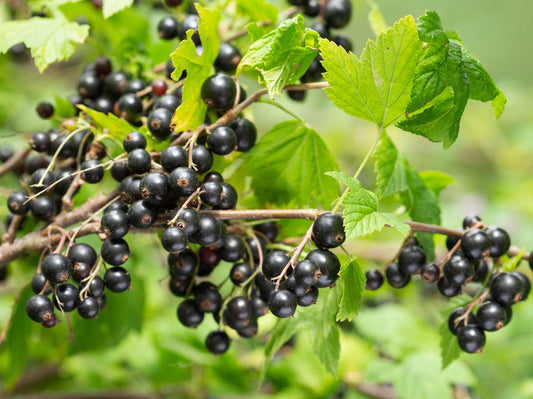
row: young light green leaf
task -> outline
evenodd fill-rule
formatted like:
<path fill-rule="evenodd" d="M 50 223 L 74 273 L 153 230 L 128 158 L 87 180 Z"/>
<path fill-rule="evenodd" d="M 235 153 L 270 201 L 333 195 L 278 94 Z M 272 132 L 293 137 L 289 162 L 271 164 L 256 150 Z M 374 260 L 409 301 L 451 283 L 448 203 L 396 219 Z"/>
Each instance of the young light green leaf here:
<path fill-rule="evenodd" d="M 58 116 L 62 118 L 70 118 L 75 116 L 76 111 L 74 107 L 68 98 L 59 96 L 54 94 L 54 115 Z"/>
<path fill-rule="evenodd" d="M 124 9 L 132 6 L 135 0 L 104 0 L 102 10 L 104 18 L 106 19 L 110 17 L 118 12 L 122 11 Z"/>
<path fill-rule="evenodd" d="M 363 188 L 358 180 L 350 177 L 340 172 L 328 172 L 327 174 L 348 186 L 350 190 L 344 198 L 342 203 L 344 207 L 344 222 L 347 238 L 364 237 L 381 230 L 386 226 L 392 227 L 399 231 L 402 235 L 407 236 L 410 230 L 409 226 L 399 220 L 395 215 L 388 213 L 383 213 L 378 211 L 378 197 L 374 193 Z"/>
<path fill-rule="evenodd" d="M 383 15 L 378 5 L 372 1 L 370 1 L 371 6 L 371 10 L 369 11 L 368 18 L 369 23 L 372 30 L 375 36 L 377 37 L 381 34 L 387 31 L 389 27 L 385 20 Z"/>
<path fill-rule="evenodd" d="M 91 118 L 93 123 L 98 126 L 101 130 L 113 137 L 119 140 L 123 140 L 126 135 L 130 133 L 136 129 L 126 121 L 123 119 L 118 118 L 118 117 L 111 113 L 106 114 L 89 108 L 84 105 L 77 105 L 85 114 Z"/>
<path fill-rule="evenodd" d="M 325 39 L 320 39 L 320 49 L 323 60 L 323 65 L 326 71 L 324 77 L 331 87 L 324 90 L 334 104 L 350 115 L 375 123 L 379 126 L 385 127 L 404 117 L 406 108 L 410 99 L 414 73 L 422 46 L 419 40 L 414 19 L 408 16 L 395 23 L 393 27 L 380 35 L 376 42 L 369 41 L 361 54 L 360 61 L 353 53 L 347 53 L 344 49 Z"/>
<path fill-rule="evenodd" d="M 439 171 L 423 171 L 419 173 L 419 174 L 425 186 L 438 197 L 441 191 L 450 185 L 455 183 L 454 179 L 449 175 L 443 172 Z"/>
<path fill-rule="evenodd" d="M 352 261 L 342 266 L 339 274 L 339 278 L 336 282 L 340 292 L 339 299 L 339 309 L 336 318 L 338 321 L 347 320 L 351 321 L 358 312 L 362 295 L 366 282 L 366 277 L 360 266 L 356 260 L 352 260 Z"/>
<path fill-rule="evenodd" d="M 329 151 L 326 144 L 317 132 L 302 122 L 294 120 L 280 123 L 272 128 L 251 150 L 242 157 L 244 161 L 240 170 L 252 178 L 252 187 L 258 199 L 271 204 L 310 207 L 329 207 L 331 203 L 338 195 L 338 185 L 332 180 L 323 175 L 326 171 L 338 169 L 335 159 Z"/>
<path fill-rule="evenodd" d="M 22 20 L 3 22 L 0 26 L 0 53 L 5 53 L 14 45 L 22 42 L 31 50 L 31 54 L 39 71 L 42 72 L 52 63 L 68 59 L 74 52 L 76 44 L 83 43 L 88 35 L 89 29 L 89 25 L 81 25 L 75 22 L 70 22 L 63 18 L 46 18 L 34 17 L 26 20 Z"/>
<path fill-rule="evenodd" d="M 502 266 L 504 270 L 510 272 L 515 270 L 518 266 L 522 260 L 525 253 L 525 249 L 522 248 L 519 253 L 515 256 L 511 257 L 509 257 L 505 255 L 501 258 L 502 262 Z"/>
<path fill-rule="evenodd" d="M 303 17 L 299 15 L 281 23 L 278 28 L 268 33 L 252 44 L 247 52 L 243 57 L 237 69 L 237 77 L 245 68 L 255 70 L 258 74 L 260 83 L 266 86 L 271 98 L 281 94 L 283 86 L 297 81 L 305 72 L 317 54 L 318 35 L 315 31 L 306 30 Z"/>
<path fill-rule="evenodd" d="M 171 79 L 178 80 L 184 71 L 188 71 L 183 87 L 183 101 L 174 114 L 172 121 L 173 128 L 177 131 L 181 131 L 195 128 L 204 122 L 207 106 L 201 98 L 201 88 L 203 83 L 211 74 L 213 64 L 218 54 L 220 43 L 220 38 L 218 32 L 218 27 L 221 17 L 220 11 L 215 9 L 211 10 L 196 4 L 199 17 L 199 34 L 202 44 L 202 52 L 200 56 L 197 55 L 196 48 L 192 40 L 192 31 L 187 32 L 187 39 L 181 42 L 178 48 L 170 55 L 175 68 Z"/>
<path fill-rule="evenodd" d="M 373 154 L 375 162 L 375 168 L 377 187 L 376 192 L 380 198 L 388 196 L 408 189 L 406 174 L 406 162 L 404 158 L 398 151 L 390 139 L 387 134 L 383 133 L 380 137 Z"/>
<path fill-rule="evenodd" d="M 442 365 L 442 369 L 446 369 L 452 362 L 460 357 L 461 351 L 457 341 L 457 337 L 450 332 L 447 319 L 441 323 L 439 330 L 440 338 L 441 360 Z"/>
<path fill-rule="evenodd" d="M 278 15 L 278 11 L 277 7 L 276 7 L 265 0 L 236 0 L 237 9 L 237 13 L 238 13 L 247 17 L 249 21 L 269 21 L 273 24 L 277 23 Z"/>

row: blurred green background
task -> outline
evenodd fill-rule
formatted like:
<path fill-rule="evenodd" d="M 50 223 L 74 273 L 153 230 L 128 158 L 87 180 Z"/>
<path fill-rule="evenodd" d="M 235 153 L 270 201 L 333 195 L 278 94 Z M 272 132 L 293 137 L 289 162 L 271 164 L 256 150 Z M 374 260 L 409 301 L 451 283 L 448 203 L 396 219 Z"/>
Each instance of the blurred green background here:
<path fill-rule="evenodd" d="M 49 331 L 25 322 L 19 338 L 27 343 L 17 354 L 0 349 L 0 379 L 3 386 L 21 394 L 39 392 L 38 397 L 73 397 L 73 392 L 98 392 L 110 398 L 118 392 L 132 393 L 131 397 L 222 398 L 369 398 L 392 394 L 390 383 L 412 387 L 412 398 L 533 398 L 533 313 L 528 302 L 515 306 L 512 323 L 500 332 L 490 334 L 483 355 L 464 356 L 444 372 L 440 371 L 438 332 L 440 321 L 439 311 L 446 303 L 430 288 L 418 282 L 399 292 L 386 288 L 375 294 L 365 294 L 363 310 L 353 323 L 342 324 L 341 364 L 338 379 L 329 375 L 313 354 L 304 332 L 274 357 L 262 389 L 256 391 L 257 376 L 264 363 L 264 334 L 249 341 L 237 338 L 228 354 L 214 358 L 204 350 L 203 339 L 215 326 L 211 320 L 195 331 L 180 327 L 174 314 L 178 302 L 166 289 L 165 262 L 156 237 L 142 236 L 129 243 L 135 250 L 128 264 L 134 277 L 133 290 L 118 297 L 109 295 L 107 309 L 95 322 L 75 321 L 76 344 L 70 345 L 65 324 Z M 418 170 L 441 170 L 453 176 L 456 182 L 442 193 L 443 225 L 457 228 L 466 214 L 477 213 L 488 223 L 500 225 L 509 231 L 515 244 L 530 250 L 533 242 L 533 200 L 533 82 L 531 74 L 533 40 L 530 32 L 533 2 L 488 0 L 379 0 L 379 6 L 389 24 L 407 14 L 420 15 L 428 8 L 439 12 L 445 27 L 459 32 L 470 51 L 478 57 L 508 98 L 507 108 L 502 117 L 495 122 L 490 105 L 472 102 L 467 108 L 457 142 L 445 152 L 440 145 L 395 129 L 388 131 L 396 144 Z M 69 9 L 71 16 L 86 15 L 96 36 L 78 49 L 70 62 L 59 64 L 40 75 L 32 64 L 13 63 L 9 56 L 0 56 L 0 144 L 23 148 L 28 132 L 49 127 L 35 115 L 34 106 L 39 100 L 52 100 L 54 94 L 67 95 L 75 91 L 76 80 L 85 62 L 104 52 L 114 56 L 127 50 L 161 62 L 176 44 L 160 44 L 155 34 L 155 26 L 166 10 L 153 10 L 142 0 L 137 6 L 105 22 L 86 0 Z M 303 105 L 283 98 L 282 103 L 306 120 L 323 136 L 345 172 L 354 172 L 375 137 L 374 129 L 334 108 L 322 92 L 311 92 Z M 10 264 L 10 280 L 0 285 L 0 326 L 3 330 L 10 316 L 14 298 L 29 279 L 37 261 L 33 256 Z M 348 244 L 353 253 L 383 259 L 401 243 L 399 237 L 389 233 Z M 345 33 L 354 41 L 357 55 L 369 38 L 373 38 L 367 21 L 368 3 L 356 0 L 353 19 Z M 252 106 L 261 133 L 288 116 L 264 103 Z M 10 176 L 0 179 L 2 200 L 16 182 Z M 372 166 L 365 169 L 361 178 L 366 186 L 373 187 Z M 260 321 L 260 331 L 268 331 L 274 321 L 268 317 Z M 142 65 L 144 58 L 129 58 L 129 66 Z M 14 377 L 23 369 L 22 378 L 17 384 Z M 365 260 L 365 267 L 373 266 L 373 259 Z M 91 194 L 82 191 L 79 202 Z M 0 24 L 5 14 L 0 4 Z M 229 265 L 220 265 L 223 274 Z"/>

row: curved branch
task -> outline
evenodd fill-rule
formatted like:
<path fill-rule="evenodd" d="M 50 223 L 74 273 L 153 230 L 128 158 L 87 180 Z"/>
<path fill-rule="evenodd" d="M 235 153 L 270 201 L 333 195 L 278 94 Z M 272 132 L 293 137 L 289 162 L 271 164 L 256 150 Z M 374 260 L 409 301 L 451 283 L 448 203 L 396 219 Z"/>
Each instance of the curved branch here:
<path fill-rule="evenodd" d="M 17 166 L 23 161 L 30 151 L 31 150 L 27 149 L 19 152 L 15 154 L 9 159 L 1 166 L 0 167 L 0 177 L 2 176 L 13 169 Z"/>

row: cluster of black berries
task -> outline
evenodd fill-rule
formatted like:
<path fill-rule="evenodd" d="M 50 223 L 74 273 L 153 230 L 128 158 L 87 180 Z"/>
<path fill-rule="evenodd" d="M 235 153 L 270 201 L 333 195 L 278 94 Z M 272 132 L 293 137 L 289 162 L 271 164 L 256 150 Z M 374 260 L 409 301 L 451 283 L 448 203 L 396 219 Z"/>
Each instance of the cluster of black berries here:
<path fill-rule="evenodd" d="M 367 280 L 366 289 L 373 290 L 380 288 L 386 278 L 390 285 L 395 288 L 405 287 L 411 281 L 411 276 L 419 274 L 425 282 L 436 283 L 439 292 L 446 297 L 453 297 L 459 295 L 465 285 L 476 283 L 489 287 L 479 298 L 483 301 L 479 306 L 475 315 L 471 312 L 477 302 L 470 307 L 456 309 L 450 316 L 449 321 L 450 331 L 457 336 L 461 349 L 469 353 L 480 352 L 485 344 L 484 331 L 495 331 L 506 325 L 511 320 L 511 305 L 528 298 L 532 283 L 523 273 L 516 271 L 508 272 L 502 271 L 500 258 L 510 250 L 511 242 L 508 232 L 498 227 L 492 226 L 485 227 L 478 216 L 468 216 L 463 221 L 464 234 L 460 237 L 448 236 L 446 243 L 449 253 L 439 264 L 426 261 L 426 255 L 416 239 L 411 238 L 399 253 L 397 261 L 388 265 L 385 270 L 385 276 L 377 269 L 369 269 L 366 274 Z"/>
<path fill-rule="evenodd" d="M 316 0 L 287 0 L 292 5 L 302 7 L 302 11 L 305 16 L 319 19 L 310 28 L 318 33 L 322 38 L 326 38 L 331 40 L 339 46 L 343 47 L 348 52 L 352 50 L 353 46 L 351 41 L 348 37 L 341 35 L 332 35 L 331 31 L 344 28 L 350 22 L 352 15 L 352 5 L 350 0 L 328 0 L 324 1 Z M 318 54 L 300 80 L 305 83 L 320 81 L 325 70 L 321 63 L 322 57 Z M 293 91 L 289 90 L 288 94 L 291 99 L 295 101 L 303 101 L 306 95 L 306 91 Z"/>

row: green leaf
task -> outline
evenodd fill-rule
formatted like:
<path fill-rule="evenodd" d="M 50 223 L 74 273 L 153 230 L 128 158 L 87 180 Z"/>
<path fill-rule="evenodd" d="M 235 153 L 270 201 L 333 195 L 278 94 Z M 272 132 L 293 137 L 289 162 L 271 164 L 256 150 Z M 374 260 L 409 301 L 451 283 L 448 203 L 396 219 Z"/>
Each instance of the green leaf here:
<path fill-rule="evenodd" d="M 448 186 L 455 183 L 454 179 L 449 175 L 443 172 L 439 171 L 423 171 L 419 173 L 419 174 L 425 186 L 438 197 L 439 193 Z"/>
<path fill-rule="evenodd" d="M 453 361 L 459 358 L 461 354 L 461 350 L 459 346 L 457 341 L 457 337 L 450 332 L 448 325 L 448 321 L 446 318 L 441 324 L 439 330 L 440 338 L 441 338 L 440 342 L 441 356 L 442 369 L 446 369 Z"/>
<path fill-rule="evenodd" d="M 278 15 L 278 11 L 277 7 L 276 7 L 265 0 L 236 0 L 237 9 L 237 13 L 238 13 L 247 17 L 249 21 L 269 21 L 273 24 L 277 23 Z"/>
<path fill-rule="evenodd" d="M 75 22 L 70 22 L 63 18 L 46 18 L 34 17 L 26 20 L 22 20 L 3 22 L 0 26 L 0 53 L 5 53 L 14 45 L 23 42 L 27 47 L 31 49 L 31 54 L 39 71 L 42 72 L 52 63 L 68 59 L 74 52 L 76 44 L 83 43 L 87 37 L 89 32 L 89 25 L 81 25 Z"/>
<path fill-rule="evenodd" d="M 70 118 L 75 116 L 76 112 L 74 107 L 67 97 L 62 97 L 54 94 L 54 115 L 63 118 Z"/>
<path fill-rule="evenodd" d="M 422 46 L 419 40 L 414 19 L 409 15 L 393 25 L 394 26 L 378 37 L 376 42 L 369 41 L 361 54 L 360 61 L 353 53 L 347 53 L 344 49 L 325 39 L 320 39 L 320 48 L 323 59 L 323 65 L 326 71 L 324 77 L 331 86 L 325 90 L 332 102 L 351 116 L 357 117 L 375 123 L 381 127 L 385 127 L 404 117 L 406 108 L 410 99 L 414 73 Z"/>
<path fill-rule="evenodd" d="M 339 279 L 336 281 L 340 291 L 339 308 L 336 318 L 338 321 L 347 320 L 351 321 L 358 312 L 363 292 L 365 288 L 366 280 L 365 274 L 356 260 L 352 260 L 352 261 L 342 266 L 339 275 Z"/>
<path fill-rule="evenodd" d="M 219 52 L 220 38 L 218 32 L 218 27 L 221 17 L 220 11 L 215 9 L 211 10 L 196 4 L 199 17 L 199 34 L 202 44 L 202 54 L 198 57 L 196 47 L 191 38 L 194 33 L 190 30 L 187 34 L 187 39 L 182 41 L 177 49 L 170 55 L 175 68 L 171 79 L 178 80 L 184 71 L 188 71 L 183 87 L 183 101 L 174 114 L 172 121 L 173 128 L 177 131 L 182 131 L 195 128 L 204 122 L 207 106 L 201 98 L 201 87 L 205 80 L 211 75 L 214 62 Z"/>
<path fill-rule="evenodd" d="M 283 86 L 297 81 L 305 72 L 317 54 L 318 34 L 310 30 L 306 30 L 303 17 L 299 15 L 281 23 L 278 28 L 268 33 L 252 44 L 247 52 L 243 57 L 237 69 L 237 77 L 245 68 L 257 71 L 260 83 L 266 86 L 269 94 L 272 98 L 282 93 Z"/>
<path fill-rule="evenodd" d="M 354 238 L 367 236 L 377 231 L 381 231 L 386 225 L 394 228 L 399 231 L 402 235 L 407 236 L 410 230 L 409 226 L 399 220 L 395 215 L 388 213 L 383 213 L 378 211 L 378 197 L 372 192 L 364 189 L 359 181 L 340 172 L 328 172 L 327 174 L 346 185 L 350 190 L 343 200 L 342 203 L 344 207 L 344 222 L 347 238 Z"/>
<path fill-rule="evenodd" d="M 368 20 L 373 33 L 377 38 L 381 34 L 385 32 L 390 28 L 386 22 L 380 9 L 378 5 L 371 1 L 371 9 L 368 15 Z"/>
<path fill-rule="evenodd" d="M 406 163 L 405 159 L 398 151 L 386 133 L 383 133 L 380 137 L 373 155 L 375 162 L 375 168 L 377 188 L 376 192 L 380 198 L 388 196 L 408 189 L 408 185 L 406 175 Z"/>
<path fill-rule="evenodd" d="M 503 112 L 506 104 L 507 100 L 504 94 L 500 92 L 492 101 L 491 105 L 492 104 L 496 118 L 499 118 Z"/>
<path fill-rule="evenodd" d="M 326 144 L 317 132 L 302 122 L 294 120 L 280 123 L 272 128 L 251 150 L 242 157 L 244 161 L 240 169 L 252 178 L 252 187 L 258 199 L 270 204 L 308 207 L 329 207 L 331 203 L 338 195 L 338 187 L 335 182 L 323 175 L 327 170 L 334 170 L 338 168 L 335 159 L 329 151 Z"/>
<path fill-rule="evenodd" d="M 110 17 L 120 11 L 124 9 L 132 6 L 135 0 L 104 0 L 102 9 L 104 18 L 106 19 Z"/>
<path fill-rule="evenodd" d="M 110 136 L 115 138 L 119 140 L 123 140 L 126 135 L 136 130 L 133 126 L 123 119 L 118 118 L 118 117 L 111 113 L 106 114 L 89 108 L 83 105 L 78 105 L 78 109 L 79 108 L 88 116 L 92 119 L 92 122 Z"/>
<path fill-rule="evenodd" d="M 21 292 L 16 300 L 7 329 L 5 340 L 2 346 L 2 351 L 8 358 L 9 367 L 5 371 L 6 374 L 3 377 L 7 386 L 10 387 L 14 385 L 24 369 L 26 361 L 28 349 L 28 345 L 35 323 L 30 320 L 27 315 L 25 309 L 27 300 L 34 294 L 31 288 L 28 284 Z"/>
<path fill-rule="evenodd" d="M 518 266 L 522 260 L 525 253 L 525 249 L 522 248 L 518 254 L 516 256 L 510 257 L 506 255 L 502 256 L 501 260 L 502 262 L 502 266 L 504 270 L 510 272 L 515 270 Z"/>

